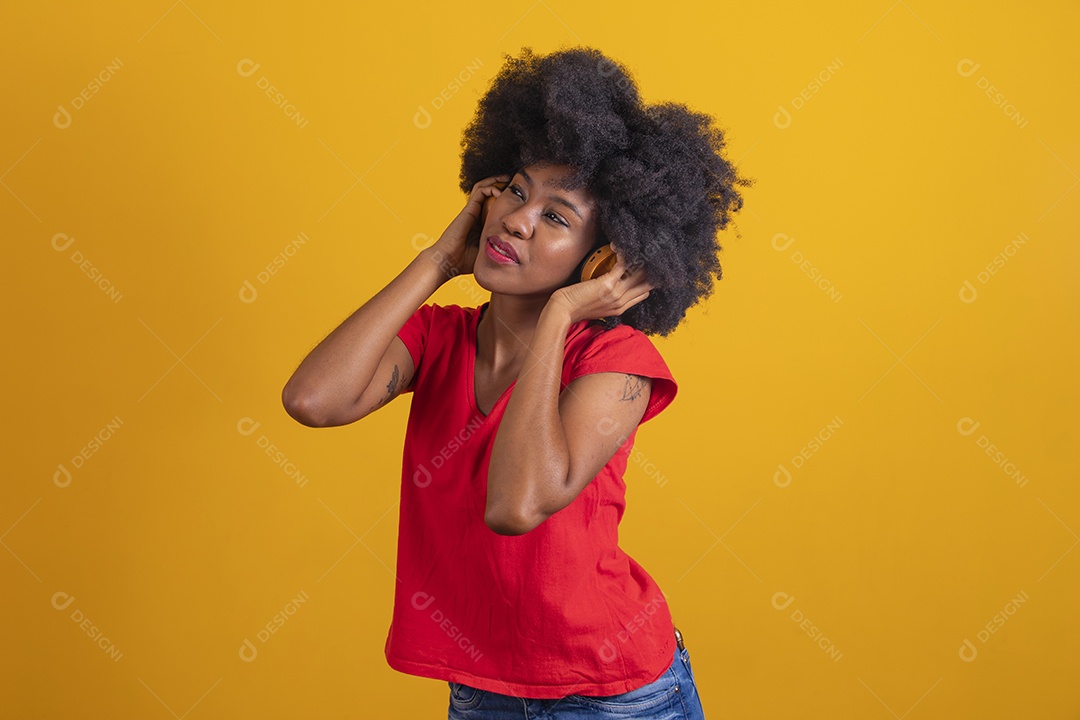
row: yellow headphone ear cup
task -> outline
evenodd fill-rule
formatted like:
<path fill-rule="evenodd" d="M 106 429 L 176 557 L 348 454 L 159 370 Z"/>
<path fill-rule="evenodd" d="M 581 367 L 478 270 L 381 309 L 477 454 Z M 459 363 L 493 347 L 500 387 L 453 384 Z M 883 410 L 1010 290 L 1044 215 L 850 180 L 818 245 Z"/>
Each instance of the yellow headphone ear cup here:
<path fill-rule="evenodd" d="M 610 245 L 604 245 L 592 253 L 586 260 L 583 266 L 581 277 L 581 281 L 586 281 L 598 277 L 611 270 L 614 266 L 617 260 L 615 252 L 611 249 Z"/>

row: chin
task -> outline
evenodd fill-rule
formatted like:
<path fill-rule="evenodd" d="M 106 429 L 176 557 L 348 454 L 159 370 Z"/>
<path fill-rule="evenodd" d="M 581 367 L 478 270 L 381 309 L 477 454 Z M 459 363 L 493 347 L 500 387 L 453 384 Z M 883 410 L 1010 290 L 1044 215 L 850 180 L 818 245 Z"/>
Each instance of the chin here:
<path fill-rule="evenodd" d="M 491 286 L 487 274 L 487 268 L 481 267 L 478 260 L 474 266 L 473 277 L 474 280 L 480 287 L 489 292 L 496 292 Z"/>
<path fill-rule="evenodd" d="M 527 279 L 523 277 L 512 278 L 503 273 L 499 267 L 489 267 L 487 258 L 482 266 L 479 258 L 474 266 L 473 277 L 476 283 L 486 291 L 503 295 L 522 296 L 549 295 L 559 289 L 573 283 L 570 281 L 549 281 L 537 287 L 535 279 Z"/>
<path fill-rule="evenodd" d="M 499 277 L 499 268 L 474 267 L 473 278 L 477 285 L 484 290 L 490 293 L 504 295 L 517 295 L 526 294 L 523 290 L 520 282 L 506 277 Z"/>
<path fill-rule="evenodd" d="M 474 272 L 474 279 L 477 285 L 484 290 L 490 293 L 508 296 L 515 296 L 533 294 L 523 290 L 520 284 L 504 279 L 500 280 L 487 277 L 482 274 L 478 276 Z"/>

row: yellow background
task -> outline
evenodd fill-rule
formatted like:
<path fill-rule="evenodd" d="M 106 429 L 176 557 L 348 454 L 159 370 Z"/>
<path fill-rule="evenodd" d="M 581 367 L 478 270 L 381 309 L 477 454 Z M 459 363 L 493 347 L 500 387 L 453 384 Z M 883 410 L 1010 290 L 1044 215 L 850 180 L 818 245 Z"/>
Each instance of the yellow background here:
<path fill-rule="evenodd" d="M 6 718 L 445 717 L 447 684 L 395 673 L 382 657 L 393 592 L 400 455 L 407 399 L 345 428 L 308 430 L 284 414 L 279 390 L 308 350 L 409 262 L 417 239 L 437 237 L 465 202 L 457 186 L 459 135 L 506 53 L 590 44 L 632 68 L 646 101 L 675 100 L 716 116 L 728 133 L 730 158 L 757 183 L 723 242 L 724 277 L 711 300 L 659 346 L 681 386 L 676 403 L 638 433 L 642 462 L 630 464 L 622 546 L 658 580 L 686 637 L 709 718 L 1080 718 L 1076 689 L 1080 510 L 1076 471 L 1079 172 L 1077 3 L 980 5 L 948 10 L 927 2 L 849 2 L 832 6 L 542 2 L 479 4 L 164 3 L 18 3 L 5 8 L 0 210 L 6 242 L 4 392 L 7 409 L 0 559 L 5 597 L 1 707 Z M 433 301 L 475 304 L 476 286 L 449 283 Z M 301 127 L 260 86 L 273 85 L 304 120 Z M 74 460 L 111 421 L 119 427 L 81 462 Z M 115 660 L 77 622 L 85 617 L 115 649 Z M 262 642 L 257 634 L 288 608 L 296 610 Z M 106 278 L 113 298 L 88 273 Z"/>

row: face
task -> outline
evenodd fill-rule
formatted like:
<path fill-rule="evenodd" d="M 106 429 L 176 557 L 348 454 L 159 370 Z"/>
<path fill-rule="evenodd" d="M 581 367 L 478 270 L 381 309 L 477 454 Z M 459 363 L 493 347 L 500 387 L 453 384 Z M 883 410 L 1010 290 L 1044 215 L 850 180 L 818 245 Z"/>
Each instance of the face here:
<path fill-rule="evenodd" d="M 585 187 L 569 191 L 557 185 L 569 176 L 571 168 L 565 165 L 546 165 L 534 164 L 518 170 L 490 208 L 481 235 L 481 244 L 474 268 L 474 277 L 479 285 L 490 291 L 512 295 L 549 294 L 575 280 L 571 275 L 596 243 L 596 207 L 594 199 Z"/>

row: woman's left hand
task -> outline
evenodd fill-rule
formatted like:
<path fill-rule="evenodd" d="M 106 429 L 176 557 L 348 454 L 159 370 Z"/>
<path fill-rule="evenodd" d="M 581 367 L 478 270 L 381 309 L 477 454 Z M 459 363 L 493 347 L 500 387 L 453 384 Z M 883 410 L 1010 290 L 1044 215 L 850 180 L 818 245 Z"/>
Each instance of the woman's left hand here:
<path fill-rule="evenodd" d="M 548 302 L 549 306 L 555 306 L 568 313 L 571 323 L 586 319 L 593 319 L 620 315 L 634 305 L 646 299 L 654 286 L 646 282 L 644 266 L 629 272 L 621 253 L 615 249 L 617 261 L 610 271 L 598 277 L 555 290 Z"/>

